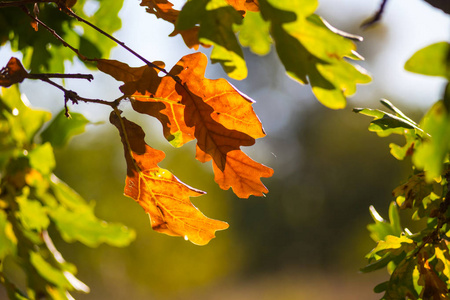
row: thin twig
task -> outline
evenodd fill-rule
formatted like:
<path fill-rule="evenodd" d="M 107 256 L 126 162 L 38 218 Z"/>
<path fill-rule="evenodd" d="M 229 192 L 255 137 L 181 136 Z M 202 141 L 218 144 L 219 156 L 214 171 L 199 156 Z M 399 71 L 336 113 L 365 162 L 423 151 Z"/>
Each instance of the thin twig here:
<path fill-rule="evenodd" d="M 81 60 L 85 61 L 88 59 L 83 55 L 74 47 L 69 44 L 60 36 L 56 33 L 56 31 L 49 27 L 44 23 L 40 20 L 31 14 L 29 10 L 25 6 L 21 6 L 21 9 L 31 18 L 36 22 L 42 26 L 60 41 L 64 46 L 69 48 L 77 54 Z"/>
<path fill-rule="evenodd" d="M 38 73 L 40 74 L 29 73 L 26 78 L 31 79 L 40 79 L 38 80 L 53 78 L 62 78 L 81 79 L 85 79 L 89 81 L 93 80 L 94 78 L 92 74 L 69 74 L 49 73 Z"/>
<path fill-rule="evenodd" d="M 78 100 L 87 103 L 95 103 L 100 104 L 107 105 L 113 108 L 118 106 L 121 100 L 125 99 L 125 95 L 113 101 L 108 101 L 100 99 L 85 98 L 85 97 L 80 96 L 75 92 L 71 90 L 69 90 L 47 78 L 42 78 L 41 80 L 50 84 L 56 87 L 62 91 L 64 92 L 65 96 L 66 99 L 72 101 L 73 104 L 78 104 Z"/>
<path fill-rule="evenodd" d="M 20 7 L 24 5 L 38 3 L 54 3 L 58 1 L 56 0 L 19 0 L 17 1 L 1 1 L 0 4 L 0 8 L 5 7 Z"/>
<path fill-rule="evenodd" d="M 365 29 L 369 27 L 375 23 L 381 20 L 384 10 L 388 0 L 382 0 L 382 2 L 377 12 L 370 18 L 364 21 L 360 26 L 361 28 Z"/>
<path fill-rule="evenodd" d="M 145 63 L 147 65 L 158 70 L 171 77 L 176 81 L 179 82 L 179 78 L 178 77 L 171 74 L 166 70 L 154 64 L 146 59 L 135 51 L 129 47 L 123 42 L 119 40 L 114 37 L 88 21 L 78 15 L 70 9 L 66 7 L 60 7 L 61 9 L 69 15 L 77 19 L 77 20 L 86 24 L 100 33 L 113 41 L 117 44 L 125 49 Z"/>

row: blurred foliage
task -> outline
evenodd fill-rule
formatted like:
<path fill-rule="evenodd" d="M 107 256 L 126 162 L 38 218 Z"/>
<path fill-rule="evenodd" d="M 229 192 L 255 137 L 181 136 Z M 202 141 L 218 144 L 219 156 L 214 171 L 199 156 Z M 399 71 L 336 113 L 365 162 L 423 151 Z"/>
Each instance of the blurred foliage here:
<path fill-rule="evenodd" d="M 0 151 L 1 163 L 0 201 L 1 205 L 1 224 L 0 233 L 2 242 L 0 254 L 0 278 L 6 288 L 11 299 L 31 299 L 47 297 L 54 299 L 71 299 L 69 291 L 89 292 L 89 288 L 75 277 L 76 267 L 66 262 L 53 243 L 48 230 L 53 231 L 55 227 L 66 242 L 79 241 L 93 248 L 102 243 L 118 246 L 126 246 L 134 239 L 134 232 L 120 224 L 110 223 L 97 219 L 93 212 L 93 205 L 88 203 L 53 174 L 55 163 L 53 147 L 63 146 L 59 137 L 48 135 L 45 143 L 37 143 L 42 126 L 50 119 L 50 113 L 33 109 L 23 102 L 17 86 L 2 90 L 0 96 L 1 147 Z M 65 123 L 59 130 L 67 142 L 75 133 L 83 132 L 84 122 L 71 122 L 66 118 Z M 55 127 L 54 122 L 61 122 L 57 117 L 48 128 Z M 80 117 L 74 114 L 75 120 Z"/>

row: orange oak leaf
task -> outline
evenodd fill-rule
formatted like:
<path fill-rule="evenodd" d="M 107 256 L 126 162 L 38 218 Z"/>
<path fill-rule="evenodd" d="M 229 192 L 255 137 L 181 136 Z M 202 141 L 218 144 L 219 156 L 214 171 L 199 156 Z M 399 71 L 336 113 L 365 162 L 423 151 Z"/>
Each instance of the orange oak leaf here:
<path fill-rule="evenodd" d="M 247 198 L 251 195 L 261 196 L 268 191 L 259 178 L 272 176 L 274 170 L 254 161 L 240 150 L 240 146 L 250 146 L 255 143 L 255 139 L 265 136 L 260 120 L 254 112 L 252 106 L 254 101 L 238 91 L 224 79 L 211 80 L 204 77 L 207 61 L 206 55 L 199 53 L 184 56 L 172 69 L 169 76 L 159 77 L 158 70 L 145 66 L 140 79 L 131 81 L 122 80 L 126 83 L 121 88 L 122 92 L 129 97 L 135 110 L 158 118 L 162 124 L 166 138 L 175 146 L 180 146 L 193 139 L 197 139 L 197 145 L 196 158 L 202 162 L 213 161 L 213 168 L 215 175 L 215 180 L 223 190 L 231 187 L 236 195 L 242 198 Z M 138 74 L 139 68 L 129 68 L 126 73 Z M 110 74 L 119 80 L 121 76 L 117 74 Z"/>
<path fill-rule="evenodd" d="M 8 87 L 14 84 L 22 82 L 26 77 L 27 77 L 28 73 L 24 68 L 21 63 L 20 60 L 14 57 L 11 57 L 6 66 L 0 70 L 0 86 L 7 87 Z"/>
<path fill-rule="evenodd" d="M 238 11 L 245 11 L 243 12 L 249 11 L 258 12 L 259 10 L 259 5 L 258 0 L 225 0 Z"/>
<path fill-rule="evenodd" d="M 118 61 L 101 59 L 97 61 L 97 67 L 102 71 L 112 76 L 117 80 L 126 83 L 119 88 L 124 94 L 130 96 L 133 109 L 141 113 L 150 115 L 158 119 L 162 123 L 164 136 L 174 147 L 179 147 L 194 139 L 194 129 L 186 126 L 184 119 L 184 105 L 181 104 L 181 96 L 173 92 L 175 89 L 175 81 L 169 77 L 167 78 L 162 78 L 158 76 L 158 70 L 148 66 L 144 66 L 137 68 L 133 68 L 124 63 Z M 152 63 L 163 69 L 164 63 L 156 61 Z"/>
<path fill-rule="evenodd" d="M 175 85 L 175 90 L 182 98 L 181 103 L 185 106 L 184 121 L 187 126 L 194 128 L 194 135 L 197 140 L 197 149 L 196 158 L 202 162 L 213 160 L 213 168 L 215 175 L 215 180 L 222 189 L 232 188 L 237 197 L 247 198 L 251 195 L 261 196 L 268 191 L 259 178 L 272 176 L 274 170 L 252 160 L 240 150 L 240 146 L 249 146 L 255 144 L 255 139 L 265 136 L 260 120 L 254 112 L 252 106 L 254 101 L 239 92 L 224 79 L 211 80 L 204 77 L 207 61 L 206 55 L 199 53 L 194 53 L 183 57 L 171 70 L 171 74 L 177 77 L 181 82 Z M 166 75 L 167 80 L 174 80 Z"/>
<path fill-rule="evenodd" d="M 149 215 L 152 228 L 156 231 L 173 236 L 181 236 L 198 245 L 206 245 L 215 235 L 215 231 L 229 228 L 227 223 L 209 218 L 204 215 L 190 202 L 189 197 L 195 197 L 204 194 L 204 192 L 193 188 L 183 183 L 167 170 L 160 168 L 157 164 L 163 160 L 165 156 L 164 152 L 152 148 L 146 144 L 144 140 L 145 134 L 140 126 L 120 116 L 115 112 L 111 112 L 110 122 L 118 128 L 124 147 L 127 166 L 127 175 L 125 185 L 124 194 L 138 202 Z"/>
<path fill-rule="evenodd" d="M 160 18 L 171 23 L 175 26 L 180 11 L 173 8 L 173 4 L 167 0 L 142 0 L 140 5 L 147 7 L 146 12 L 153 14 L 158 18 Z M 187 30 L 179 30 L 175 29 L 169 36 L 181 35 L 186 45 L 190 48 L 198 49 L 200 44 L 198 37 L 199 26 L 196 26 L 192 28 Z"/>

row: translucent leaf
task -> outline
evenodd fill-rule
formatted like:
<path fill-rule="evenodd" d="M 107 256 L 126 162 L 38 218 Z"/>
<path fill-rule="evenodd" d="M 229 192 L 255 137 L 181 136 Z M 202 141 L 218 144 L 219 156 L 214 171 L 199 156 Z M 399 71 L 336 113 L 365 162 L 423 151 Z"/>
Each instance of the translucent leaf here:
<path fill-rule="evenodd" d="M 0 211 L 0 262 L 4 259 L 6 255 L 15 253 L 16 250 L 17 240 L 14 234 L 11 223 L 7 221 L 7 216 L 5 212 L 4 211 Z"/>
<path fill-rule="evenodd" d="M 439 101 L 433 105 L 422 120 L 422 127 L 431 137 L 423 142 L 420 147 L 416 147 L 416 150 L 413 156 L 413 163 L 420 169 L 425 170 L 425 173 L 427 182 L 431 182 L 435 178 L 439 177 L 442 171 L 444 162 L 448 159 L 448 153 L 450 149 L 450 116 L 447 112 L 443 102 Z"/>
<path fill-rule="evenodd" d="M 411 298 L 410 296 L 415 297 L 411 299 L 418 299 L 419 296 L 415 288 L 414 283 L 413 274 L 416 267 L 417 261 L 415 258 L 409 258 L 401 261 L 398 265 L 393 272 L 389 281 L 387 285 L 385 293 L 383 299 L 389 300 L 404 299 Z"/>
<path fill-rule="evenodd" d="M 157 164 L 165 157 L 163 152 L 149 147 L 144 140 L 145 133 L 138 125 L 118 116 L 113 112 L 110 119 L 113 124 L 118 128 L 124 148 L 127 165 L 127 176 L 124 191 L 125 195 L 137 201 L 149 215 L 152 228 L 156 231 L 173 236 L 180 236 L 198 245 L 205 245 L 214 237 L 216 231 L 228 228 L 228 223 L 208 218 L 204 215 L 190 202 L 189 198 L 201 195 L 205 193 L 188 186 L 180 181 L 169 171 L 159 168 Z"/>
<path fill-rule="evenodd" d="M 246 198 L 252 195 L 261 196 L 268 191 L 259 178 L 272 176 L 273 170 L 254 161 L 243 152 L 239 147 L 254 145 L 255 139 L 265 136 L 261 122 L 253 110 L 252 105 L 254 101 L 238 91 L 224 79 L 211 80 L 204 77 L 207 62 L 206 55 L 199 53 L 194 53 L 183 57 L 170 71 L 171 76 L 158 77 L 158 71 L 150 67 L 143 70 L 139 68 L 126 68 L 123 63 L 119 68 L 102 68 L 116 78 L 125 78 L 127 75 L 120 75 L 124 69 L 124 74 L 142 74 L 138 81 L 125 82 L 121 89 L 127 96 L 131 98 L 133 107 L 136 111 L 156 117 L 161 121 L 164 129 L 164 134 L 171 144 L 178 147 L 195 138 L 197 139 L 197 149 L 196 158 L 203 163 L 213 159 L 213 168 L 215 175 L 215 180 L 223 190 L 232 188 L 235 194 L 242 198 Z M 181 82 L 174 80 L 175 75 Z"/>
<path fill-rule="evenodd" d="M 439 76 L 444 77 L 450 79 L 450 69 L 447 68 L 447 62 L 450 49 L 450 43 L 446 42 L 440 42 L 428 46 L 416 52 L 405 64 L 405 69 L 411 72 L 422 74 L 430 76 Z"/>
<path fill-rule="evenodd" d="M 7 89 L 2 88 L 1 93 L 1 100 L 11 113 L 6 116 L 10 124 L 10 133 L 15 141 L 20 144 L 27 144 L 31 143 L 36 133 L 40 130 L 44 123 L 50 119 L 51 115 L 49 112 L 32 109 L 22 99 L 17 86 L 13 86 Z"/>
<path fill-rule="evenodd" d="M 35 200 L 28 199 L 28 194 L 21 195 L 23 196 L 16 197 L 16 201 L 19 205 L 20 210 L 19 211 L 19 217 L 23 225 L 26 229 L 33 230 L 40 232 L 48 227 L 50 223 L 50 221 L 47 215 L 47 210 L 39 201 Z"/>
<path fill-rule="evenodd" d="M 28 74 L 27 72 L 22 65 L 19 59 L 15 58 L 16 57 L 11 57 L 6 66 L 0 70 L 0 86 L 4 87 L 8 87 L 14 84 L 22 82 L 26 77 Z"/>
<path fill-rule="evenodd" d="M 399 206 L 403 209 L 407 208 L 418 207 L 422 205 L 422 200 L 432 192 L 432 186 L 428 184 L 425 180 L 425 176 L 423 173 L 419 173 L 410 177 L 407 182 L 395 188 L 393 192 L 393 196 L 397 198 L 397 202 Z M 399 197 L 401 197 L 401 203 L 399 203 Z"/>
<path fill-rule="evenodd" d="M 313 91 L 319 101 L 326 106 L 333 109 L 340 109 L 346 106 L 346 97 L 352 95 L 356 89 L 356 84 L 369 82 L 370 78 L 362 68 L 357 69 L 346 61 L 343 57 L 354 57 L 356 47 L 352 41 L 341 36 L 329 29 L 322 19 L 313 14 L 318 5 L 317 1 L 308 1 L 302 0 L 290 1 L 260 0 L 261 13 L 265 20 L 271 23 L 271 34 L 275 44 L 277 52 L 289 76 L 303 84 L 310 83 Z"/>
<path fill-rule="evenodd" d="M 239 31 L 239 41 L 243 47 L 249 47 L 252 52 L 259 55 L 265 55 L 269 53 L 272 45 L 272 40 L 269 33 L 270 24 L 264 20 L 259 12 L 247 12 L 242 24 L 235 27 L 236 31 Z"/>
<path fill-rule="evenodd" d="M 449 249 L 447 244 L 445 241 L 441 241 L 441 242 L 438 247 L 434 247 L 436 258 L 438 259 L 438 263 L 436 265 L 436 271 L 441 272 L 446 276 L 449 281 L 450 279 L 450 258 Z"/>
<path fill-rule="evenodd" d="M 430 299 L 449 300 L 447 284 L 441 279 L 435 271 L 433 266 L 430 265 L 425 253 L 418 253 L 418 268 L 420 275 L 418 282 L 419 285 L 424 286 L 420 294 L 421 299 Z"/>
<path fill-rule="evenodd" d="M 53 149 L 50 143 L 44 143 L 46 144 L 39 145 L 31 151 L 30 151 L 28 155 L 30 166 L 38 171 L 44 175 L 50 175 L 53 169 L 55 168 L 56 164 L 54 156 Z"/>
<path fill-rule="evenodd" d="M 45 142 L 50 142 L 53 147 L 57 148 L 65 146 L 73 136 L 83 133 L 85 130 L 85 126 L 90 122 L 81 114 L 72 112 L 69 119 L 65 115 L 65 110 L 63 110 L 57 114 L 48 127 L 41 133 L 42 141 Z"/>
<path fill-rule="evenodd" d="M 128 246 L 135 237 L 135 232 L 120 224 L 103 221 L 96 218 L 91 208 L 86 206 L 84 207 L 80 207 L 74 211 L 69 210 L 61 206 L 60 206 L 50 212 L 51 217 L 65 241 L 70 242 L 78 241 L 90 247 L 97 247 L 102 243 L 106 243 L 113 246 L 120 247 Z"/>
<path fill-rule="evenodd" d="M 199 40 L 202 44 L 214 46 L 210 58 L 213 63 L 220 62 L 224 70 L 231 78 L 239 80 L 243 79 L 247 77 L 247 69 L 243 53 L 233 30 L 233 24 L 242 24 L 242 16 L 224 0 L 192 0 L 185 4 L 177 20 L 176 26 L 177 30 L 188 30 L 200 23 L 200 28 L 198 34 Z"/>
<path fill-rule="evenodd" d="M 382 253 L 391 252 L 399 254 L 404 251 L 408 252 L 414 248 L 414 241 L 404 236 L 396 237 L 398 236 L 387 235 L 383 240 L 379 241 L 377 245 L 368 255 L 368 257 L 372 257 L 376 254 L 381 252 Z"/>
<path fill-rule="evenodd" d="M 80 196 L 68 186 L 53 176 L 51 187 L 55 197 L 62 205 L 53 207 L 49 213 L 51 218 L 55 223 L 63 238 L 68 242 L 79 241 L 90 247 L 97 247 L 99 244 L 104 243 L 119 247 L 127 246 L 135 237 L 135 232 L 121 224 L 115 223 L 111 223 L 98 219 L 94 214 L 92 205 L 88 205 L 81 196 Z"/>
<path fill-rule="evenodd" d="M 372 205 L 370 208 L 370 212 L 375 223 L 367 225 L 367 227 L 370 232 L 371 238 L 376 242 L 383 240 L 389 235 L 400 236 L 402 232 L 402 228 L 400 223 L 400 219 L 398 211 L 398 207 L 395 204 L 395 202 L 391 202 L 389 209 L 389 215 L 390 223 L 386 222 L 378 213 Z"/>

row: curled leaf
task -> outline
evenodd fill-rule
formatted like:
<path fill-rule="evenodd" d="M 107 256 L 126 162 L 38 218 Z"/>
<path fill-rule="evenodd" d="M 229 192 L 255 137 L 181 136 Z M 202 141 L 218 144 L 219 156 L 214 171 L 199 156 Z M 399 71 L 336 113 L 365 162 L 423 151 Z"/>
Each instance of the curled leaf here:
<path fill-rule="evenodd" d="M 227 223 L 209 218 L 204 215 L 190 202 L 189 197 L 201 196 L 204 192 L 193 188 L 183 183 L 167 170 L 158 167 L 158 163 L 165 157 L 164 152 L 152 148 L 145 143 L 144 138 L 145 134 L 139 126 L 112 112 L 110 122 L 118 128 L 124 147 L 127 166 L 127 175 L 124 192 L 126 196 L 132 198 L 140 204 L 149 215 L 152 228 L 156 231 L 169 235 L 183 237 L 198 245 L 206 245 L 215 235 L 215 231 L 229 228 Z"/>
<path fill-rule="evenodd" d="M 0 70 L 0 86 L 7 87 L 17 83 L 21 83 L 27 76 L 28 74 L 27 72 L 22 65 L 19 59 L 15 58 L 16 57 L 11 57 L 6 66 Z"/>

